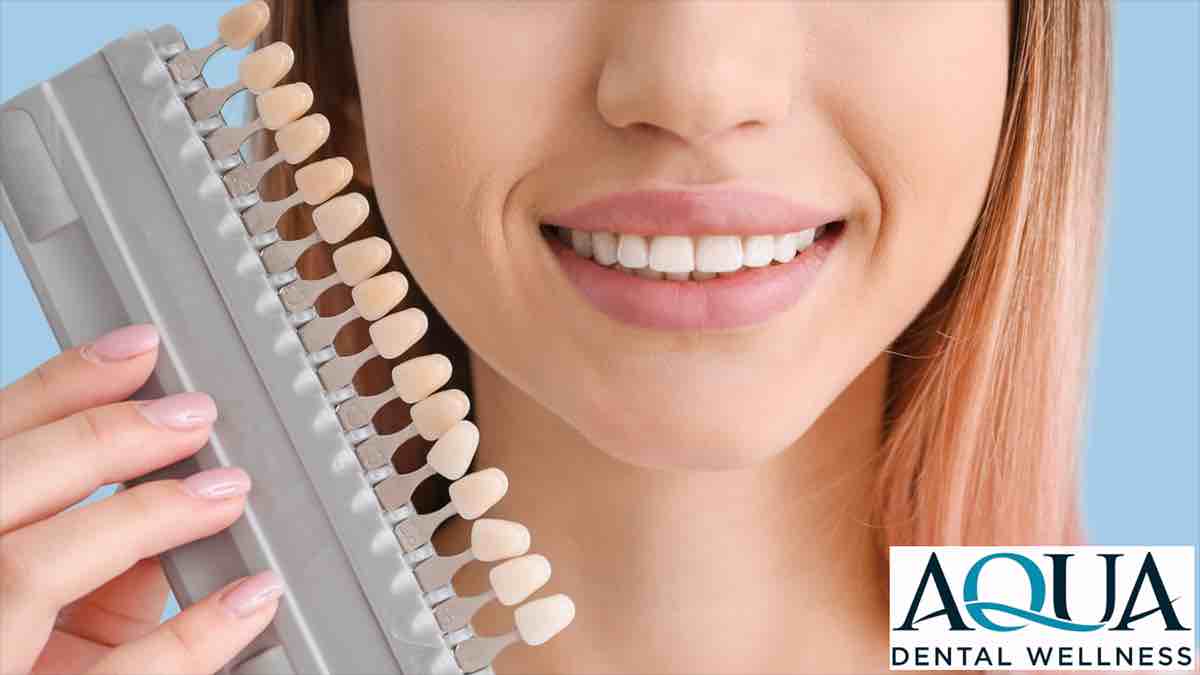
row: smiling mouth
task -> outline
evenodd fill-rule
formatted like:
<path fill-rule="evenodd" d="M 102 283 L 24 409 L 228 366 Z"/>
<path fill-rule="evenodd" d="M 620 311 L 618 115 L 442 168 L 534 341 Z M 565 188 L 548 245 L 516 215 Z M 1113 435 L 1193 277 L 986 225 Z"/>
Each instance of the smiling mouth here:
<path fill-rule="evenodd" d="M 683 282 L 702 282 L 716 278 L 735 277 L 751 270 L 791 265 L 805 258 L 804 253 L 818 242 L 828 242 L 839 235 L 844 227 L 844 221 L 839 220 L 796 232 L 773 235 L 709 235 L 691 236 L 671 235 L 649 236 L 625 234 L 614 232 L 577 230 L 550 224 L 540 224 L 541 233 L 552 245 L 559 244 L 599 266 L 648 279 Z"/>

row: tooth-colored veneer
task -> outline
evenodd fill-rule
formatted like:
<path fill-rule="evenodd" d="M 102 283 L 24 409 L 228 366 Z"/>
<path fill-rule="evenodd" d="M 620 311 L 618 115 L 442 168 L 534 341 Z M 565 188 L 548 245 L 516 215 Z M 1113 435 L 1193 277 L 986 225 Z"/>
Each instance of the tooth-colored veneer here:
<path fill-rule="evenodd" d="M 245 48 L 260 33 L 265 29 L 270 17 L 270 9 L 266 2 L 259 0 L 238 7 L 224 14 L 218 21 L 218 33 L 221 41 L 231 49 L 238 50 Z"/>
<path fill-rule="evenodd" d="M 572 621 L 575 615 L 575 606 L 568 596 L 561 593 L 535 600 L 519 607 L 513 612 L 517 630 L 522 640 L 527 644 L 536 646 L 542 644 L 556 634 Z"/>
<path fill-rule="evenodd" d="M 411 359 L 394 367 L 392 372 L 393 388 L 404 402 L 412 404 L 425 398 L 448 382 L 452 371 L 452 366 L 448 358 L 440 354 L 430 354 Z"/>
<path fill-rule="evenodd" d="M 398 272 L 389 272 L 371 278 L 353 287 L 352 292 L 352 298 L 355 306 L 361 316 L 368 321 L 374 321 L 384 316 L 399 304 L 406 294 L 408 289 L 408 283 L 405 277 Z"/>
<path fill-rule="evenodd" d="M 496 468 L 488 468 L 469 475 L 451 484 L 448 489 L 450 499 L 459 515 L 466 520 L 472 520 L 479 517 L 498 502 L 508 490 L 508 480 L 504 472 Z"/>
<path fill-rule="evenodd" d="M 424 312 L 418 308 L 410 308 L 385 317 L 371 324 L 369 330 L 372 341 L 382 358 L 395 358 L 413 346 L 427 330 L 428 320 Z"/>
<path fill-rule="evenodd" d="M 346 285 L 353 287 L 378 273 L 391 257 L 391 246 L 380 237 L 370 237 L 342 246 L 333 252 L 333 262 L 340 281 Z"/>
<path fill-rule="evenodd" d="M 441 475 L 453 480 L 460 478 L 465 474 L 475 454 L 480 438 L 478 427 L 468 420 L 458 420 L 436 440 L 427 455 L 427 463 Z"/>
<path fill-rule="evenodd" d="M 260 120 L 266 129 L 277 130 L 302 116 L 311 106 L 313 102 L 313 91 L 307 83 L 294 83 L 273 88 L 259 95 L 256 100 L 256 106 Z"/>
<path fill-rule="evenodd" d="M 531 539 L 529 530 L 522 524 L 506 520 L 490 518 L 480 518 L 472 524 L 471 537 L 471 550 L 476 559 L 486 563 L 523 555 L 529 550 Z"/>
<path fill-rule="evenodd" d="M 321 238 L 328 243 L 339 243 L 364 222 L 369 214 L 369 205 L 367 200 L 362 194 L 355 192 L 333 198 L 314 209 L 312 213 L 313 222 Z"/>
<path fill-rule="evenodd" d="M 330 132 L 330 124 L 328 118 L 322 114 L 316 113 L 299 119 L 284 126 L 276 132 L 275 137 L 276 146 L 287 162 L 294 165 L 303 161 L 328 140 Z"/>
<path fill-rule="evenodd" d="M 239 79 L 245 87 L 255 93 L 262 93 L 276 85 L 290 69 L 294 63 L 295 56 L 291 47 L 283 42 L 275 42 L 252 53 L 242 60 L 238 67 Z"/>
<path fill-rule="evenodd" d="M 311 205 L 317 205 L 329 199 L 347 186 L 353 175 L 353 167 L 349 160 L 343 157 L 334 157 L 309 164 L 296 171 L 294 178 L 297 187 L 305 202 Z"/>
<path fill-rule="evenodd" d="M 411 419 L 419 434 L 426 440 L 435 440 L 466 416 L 470 408 L 469 398 L 459 389 L 451 389 L 434 394 L 414 404 L 410 410 Z"/>
<path fill-rule="evenodd" d="M 545 584 L 551 576 L 550 562 L 544 556 L 537 554 L 530 554 L 509 560 L 494 567 L 489 572 L 489 581 L 499 601 L 504 605 L 511 606 L 522 602 Z"/>

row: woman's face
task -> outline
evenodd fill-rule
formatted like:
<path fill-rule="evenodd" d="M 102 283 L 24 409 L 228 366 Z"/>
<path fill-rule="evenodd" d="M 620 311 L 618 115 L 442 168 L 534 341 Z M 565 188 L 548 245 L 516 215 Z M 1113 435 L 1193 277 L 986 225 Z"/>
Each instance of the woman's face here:
<path fill-rule="evenodd" d="M 1006 2 L 552 2 L 370 2 L 352 2 L 350 13 L 373 185 L 394 242 L 419 284 L 473 353 L 601 450 L 634 464 L 683 468 L 737 467 L 763 460 L 793 444 L 912 321 L 950 271 L 972 231 L 990 176 L 1004 110 L 1010 20 Z M 644 264 L 673 273 L 672 279 L 626 273 Z M 561 225 L 583 255 L 541 225 Z M 574 207 L 613 197 L 591 210 Z"/>

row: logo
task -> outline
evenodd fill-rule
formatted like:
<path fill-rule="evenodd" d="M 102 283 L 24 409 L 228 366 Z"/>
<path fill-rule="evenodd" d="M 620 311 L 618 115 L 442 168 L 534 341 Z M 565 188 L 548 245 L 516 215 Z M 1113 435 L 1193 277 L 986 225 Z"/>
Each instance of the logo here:
<path fill-rule="evenodd" d="M 1195 547 L 890 547 L 890 668 L 894 670 L 1195 670 L 1196 662 Z"/>

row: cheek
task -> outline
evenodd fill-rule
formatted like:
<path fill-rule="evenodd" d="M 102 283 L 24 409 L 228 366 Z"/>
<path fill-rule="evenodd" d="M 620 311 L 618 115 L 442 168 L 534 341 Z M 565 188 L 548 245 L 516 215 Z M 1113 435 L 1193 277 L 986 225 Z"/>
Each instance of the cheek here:
<path fill-rule="evenodd" d="M 523 61 L 502 68 L 503 60 L 516 61 L 508 31 L 495 29 L 495 18 L 471 9 L 470 3 L 359 3 L 351 17 L 372 174 L 381 211 L 397 248 L 415 278 L 438 309 L 468 341 L 489 325 L 496 335 L 512 334 L 492 319 L 513 314 L 515 270 L 508 264 L 511 243 L 500 217 L 512 185 L 530 170 L 539 126 L 526 107 L 511 104 L 535 78 Z"/>
<path fill-rule="evenodd" d="M 865 321 L 887 321 L 890 338 L 911 321 L 945 279 L 970 236 L 987 192 L 1003 118 L 1008 60 L 1007 5 L 1003 2 L 970 3 L 934 3 L 929 8 L 912 7 L 912 12 L 887 23 L 894 31 L 888 40 L 864 34 L 844 51 L 851 56 L 849 76 L 822 85 L 831 106 L 840 111 L 848 142 L 858 149 L 864 169 L 878 189 L 877 230 L 858 242 L 863 279 L 864 307 L 874 310 L 874 318 L 863 316 Z"/>

